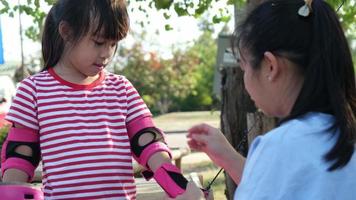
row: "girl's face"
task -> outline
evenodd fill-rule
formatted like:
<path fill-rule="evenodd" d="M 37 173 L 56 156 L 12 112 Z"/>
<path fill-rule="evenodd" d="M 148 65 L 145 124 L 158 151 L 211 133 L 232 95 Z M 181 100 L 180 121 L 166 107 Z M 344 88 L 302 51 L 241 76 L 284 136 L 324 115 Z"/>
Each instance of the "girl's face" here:
<path fill-rule="evenodd" d="M 117 45 L 117 41 L 108 40 L 100 36 L 94 36 L 91 34 L 87 34 L 74 45 L 70 47 L 66 54 L 65 54 L 67 59 L 65 63 L 73 68 L 75 72 L 82 76 L 87 77 L 96 76 L 100 71 L 104 69 L 106 65 L 110 62 L 115 52 Z"/>
<path fill-rule="evenodd" d="M 244 81 L 245 87 L 257 107 L 261 109 L 266 115 L 282 118 L 289 115 L 298 96 L 302 87 L 304 79 L 297 66 L 284 57 L 279 57 L 270 52 L 266 51 L 258 67 L 253 67 L 251 64 L 251 54 L 247 51 L 243 51 L 240 53 L 241 57 L 241 68 L 244 73 Z"/>
<path fill-rule="evenodd" d="M 273 106 L 272 102 L 270 101 L 270 97 L 268 85 L 266 78 L 264 75 L 262 66 L 256 69 L 254 69 L 251 65 L 251 58 L 252 58 L 247 51 L 242 51 L 241 53 L 240 51 L 241 58 L 240 67 L 244 74 L 244 82 L 245 88 L 257 107 L 262 110 L 265 114 L 270 115 L 272 114 Z"/>

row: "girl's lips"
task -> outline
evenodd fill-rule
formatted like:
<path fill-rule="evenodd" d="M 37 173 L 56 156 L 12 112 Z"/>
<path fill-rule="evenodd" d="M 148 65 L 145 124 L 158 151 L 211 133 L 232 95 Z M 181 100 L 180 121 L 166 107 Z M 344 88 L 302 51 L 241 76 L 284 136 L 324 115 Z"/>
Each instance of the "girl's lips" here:
<path fill-rule="evenodd" d="M 104 68 L 104 65 L 100 64 L 93 64 L 97 67 L 100 68 Z"/>

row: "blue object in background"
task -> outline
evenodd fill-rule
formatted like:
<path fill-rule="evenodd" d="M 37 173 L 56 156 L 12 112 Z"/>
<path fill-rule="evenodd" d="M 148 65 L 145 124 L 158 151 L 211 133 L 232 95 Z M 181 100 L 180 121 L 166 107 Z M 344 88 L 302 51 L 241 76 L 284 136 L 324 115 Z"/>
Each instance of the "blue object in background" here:
<path fill-rule="evenodd" d="M 2 36 L 1 21 L 0 19 L 0 64 L 4 64 L 3 47 L 2 38 Z"/>

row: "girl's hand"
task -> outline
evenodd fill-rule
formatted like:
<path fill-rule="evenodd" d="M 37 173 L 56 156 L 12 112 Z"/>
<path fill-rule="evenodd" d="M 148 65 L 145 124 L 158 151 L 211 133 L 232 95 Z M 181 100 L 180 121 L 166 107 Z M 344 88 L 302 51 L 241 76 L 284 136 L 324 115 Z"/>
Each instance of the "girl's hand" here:
<path fill-rule="evenodd" d="M 187 186 L 186 192 L 181 195 L 180 195 L 175 198 L 166 197 L 165 200 L 205 200 L 204 194 L 201 189 L 196 186 L 194 182 L 189 182 Z"/>
<path fill-rule="evenodd" d="M 222 133 L 222 132 L 215 128 L 209 125 L 205 124 L 200 124 L 195 126 L 194 126 L 188 130 L 188 134 L 187 136 L 188 140 L 188 144 L 192 149 L 204 152 L 210 157 L 214 163 L 220 166 L 224 167 L 224 164 L 226 164 L 226 159 L 224 156 L 228 152 L 233 151 L 233 148 Z"/>

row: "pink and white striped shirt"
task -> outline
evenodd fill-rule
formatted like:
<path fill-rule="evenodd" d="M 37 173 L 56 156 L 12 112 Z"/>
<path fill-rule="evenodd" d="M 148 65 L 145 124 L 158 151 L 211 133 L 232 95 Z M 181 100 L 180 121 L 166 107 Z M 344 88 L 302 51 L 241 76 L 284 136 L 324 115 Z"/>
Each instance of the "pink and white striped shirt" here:
<path fill-rule="evenodd" d="M 7 116 L 7 120 L 37 131 L 39 135 L 43 168 L 43 180 L 45 199 L 136 199 L 136 189 L 133 176 L 132 158 L 129 139 L 130 130 L 136 130 L 152 125 L 152 115 L 134 87 L 125 77 L 104 71 L 100 73 L 99 79 L 88 85 L 78 85 L 65 81 L 56 74 L 52 68 L 23 80 L 13 101 L 10 111 Z"/>

